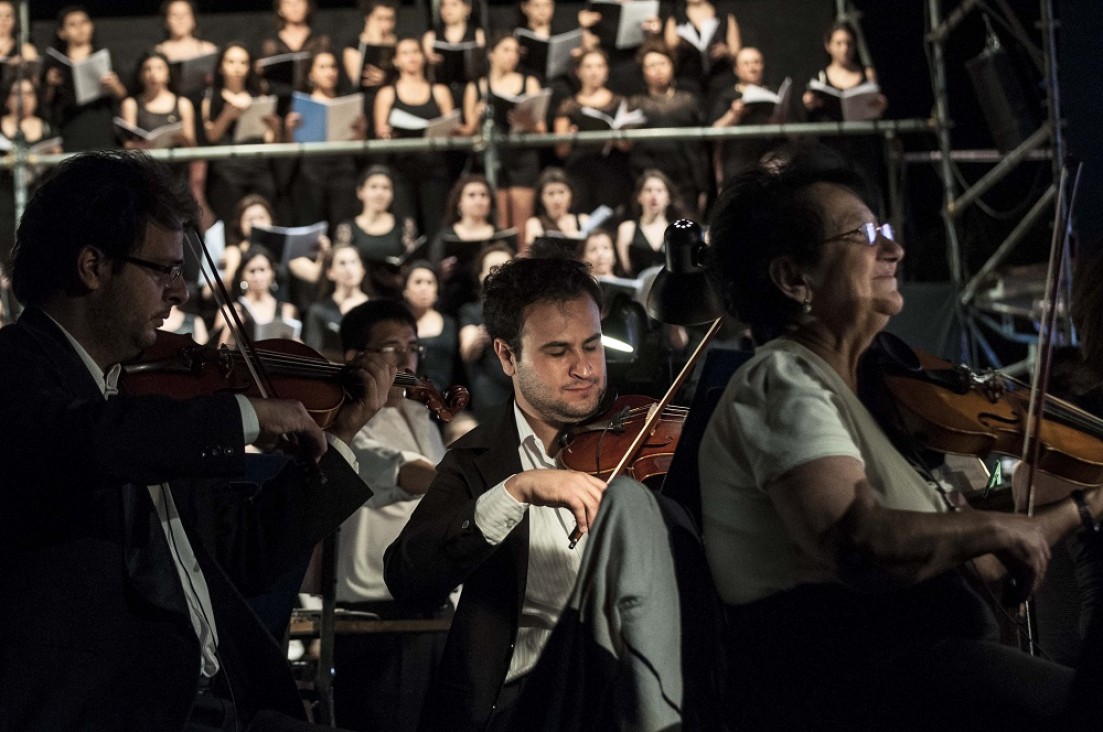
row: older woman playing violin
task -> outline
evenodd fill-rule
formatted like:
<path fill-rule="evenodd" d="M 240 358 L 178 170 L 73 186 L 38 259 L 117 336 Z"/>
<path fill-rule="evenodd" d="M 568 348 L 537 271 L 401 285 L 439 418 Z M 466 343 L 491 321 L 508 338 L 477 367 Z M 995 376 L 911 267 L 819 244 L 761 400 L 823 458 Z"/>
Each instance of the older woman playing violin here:
<path fill-rule="evenodd" d="M 738 176 L 719 202 L 710 228 L 716 269 L 735 315 L 750 325 L 760 346 L 753 358 L 735 373 L 707 429 L 700 450 L 704 542 L 710 568 L 727 612 L 732 714 L 741 729 L 1057 729 L 1079 718 L 1103 718 L 1075 697 L 1075 671 L 998 644 L 992 610 L 965 580 L 967 574 L 988 583 L 1010 580 L 1004 600 L 1023 600 L 1044 576 L 1053 542 L 1081 528 L 1077 507 L 1068 497 L 1039 510 L 1034 517 L 954 508 L 894 447 L 859 400 L 859 359 L 903 303 L 895 275 L 904 253 L 890 226 L 875 221 L 859 177 L 817 152 Z M 1087 490 L 1085 508 L 1094 518 L 1103 513 L 1103 493 Z"/>

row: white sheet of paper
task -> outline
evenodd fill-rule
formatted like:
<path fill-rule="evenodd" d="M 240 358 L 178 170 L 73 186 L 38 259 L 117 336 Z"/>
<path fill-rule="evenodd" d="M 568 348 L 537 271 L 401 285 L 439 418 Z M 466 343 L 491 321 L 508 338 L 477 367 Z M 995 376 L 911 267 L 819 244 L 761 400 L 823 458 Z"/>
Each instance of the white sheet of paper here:
<path fill-rule="evenodd" d="M 265 117 L 276 114 L 277 96 L 253 97 L 250 105 L 237 120 L 233 138 L 235 143 L 250 139 L 263 138 L 268 128 L 264 121 Z"/>
<path fill-rule="evenodd" d="M 632 48 L 641 45 L 644 39 L 644 33 L 641 25 L 644 20 L 650 17 L 659 17 L 659 0 L 629 0 L 622 3 L 620 22 L 617 30 L 616 43 L 616 49 Z"/>

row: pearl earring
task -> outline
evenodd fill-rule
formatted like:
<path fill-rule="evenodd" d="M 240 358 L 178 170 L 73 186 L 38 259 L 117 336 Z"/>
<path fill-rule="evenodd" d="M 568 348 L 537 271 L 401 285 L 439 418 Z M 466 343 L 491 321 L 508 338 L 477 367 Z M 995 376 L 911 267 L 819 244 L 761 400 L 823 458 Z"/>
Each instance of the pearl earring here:
<path fill-rule="evenodd" d="M 812 311 L 811 299 L 810 294 L 806 294 L 804 299 L 801 304 L 802 312 L 805 314 L 810 314 Z"/>

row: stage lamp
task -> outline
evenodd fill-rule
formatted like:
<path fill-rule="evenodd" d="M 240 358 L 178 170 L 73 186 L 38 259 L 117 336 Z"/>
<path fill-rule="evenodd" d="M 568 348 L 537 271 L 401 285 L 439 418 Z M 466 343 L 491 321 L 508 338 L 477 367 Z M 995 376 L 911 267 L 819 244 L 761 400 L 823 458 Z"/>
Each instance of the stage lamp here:
<path fill-rule="evenodd" d="M 721 317 L 725 311 L 723 299 L 716 290 L 704 266 L 704 257 L 707 247 L 703 239 L 701 227 L 695 222 L 685 219 L 679 219 L 667 227 L 664 236 L 665 264 L 656 277 L 647 298 L 646 311 L 653 318 L 664 323 L 676 325 L 695 325 L 709 323 Z"/>

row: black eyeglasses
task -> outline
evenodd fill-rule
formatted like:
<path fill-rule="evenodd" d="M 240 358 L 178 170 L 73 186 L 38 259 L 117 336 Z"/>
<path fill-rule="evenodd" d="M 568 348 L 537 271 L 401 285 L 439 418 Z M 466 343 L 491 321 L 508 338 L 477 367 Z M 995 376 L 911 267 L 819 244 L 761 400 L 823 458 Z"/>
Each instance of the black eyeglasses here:
<path fill-rule="evenodd" d="M 184 268 L 184 264 L 168 265 L 158 263 L 131 256 L 127 256 L 122 259 L 127 262 L 142 267 L 160 274 L 162 283 L 168 285 L 174 283 L 181 275 Z"/>
<path fill-rule="evenodd" d="M 822 240 L 825 243 L 849 238 L 857 234 L 861 234 L 865 237 L 867 245 L 872 246 L 876 244 L 879 235 L 890 241 L 894 241 L 895 235 L 894 229 L 890 223 L 886 223 L 879 225 L 869 221 L 854 229 Z"/>
<path fill-rule="evenodd" d="M 378 353 L 386 356 L 400 359 L 404 359 L 411 353 L 416 353 L 419 358 L 423 358 L 426 354 L 426 347 L 419 345 L 408 348 L 393 345 L 389 345 L 376 349 L 364 349 L 368 352 Z"/>

